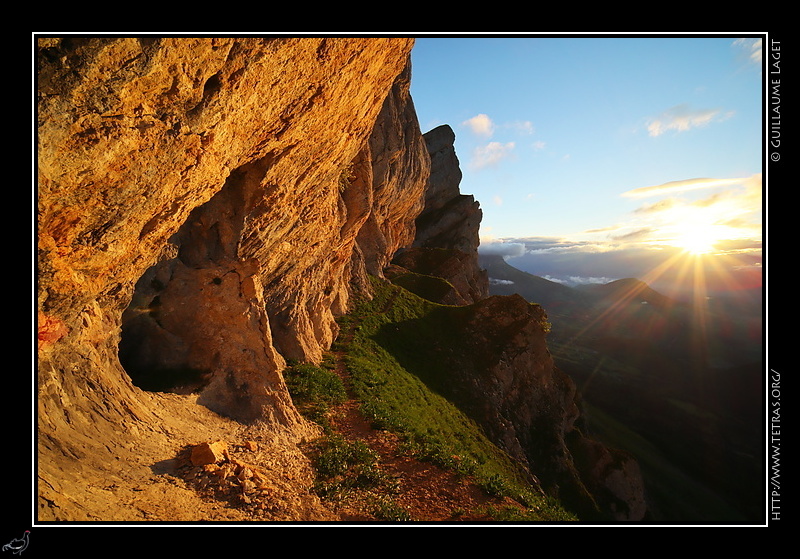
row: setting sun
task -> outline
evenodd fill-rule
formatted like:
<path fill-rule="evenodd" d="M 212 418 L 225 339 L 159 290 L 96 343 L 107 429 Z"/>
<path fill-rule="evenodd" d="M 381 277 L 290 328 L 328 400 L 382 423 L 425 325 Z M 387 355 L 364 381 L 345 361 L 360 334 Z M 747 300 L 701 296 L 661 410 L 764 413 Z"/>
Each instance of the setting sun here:
<path fill-rule="evenodd" d="M 747 208 L 742 208 L 729 199 L 724 201 L 713 197 L 704 201 L 690 205 L 677 204 L 662 215 L 663 237 L 663 243 L 682 249 L 686 253 L 693 255 L 701 255 L 710 253 L 720 248 L 718 245 L 723 241 L 740 238 L 744 232 L 735 227 L 737 220 Z"/>
<path fill-rule="evenodd" d="M 721 240 L 721 228 L 717 226 L 700 223 L 690 223 L 682 225 L 680 230 L 672 243 L 686 252 L 695 255 L 699 255 L 706 254 L 714 250 L 714 244 Z"/>

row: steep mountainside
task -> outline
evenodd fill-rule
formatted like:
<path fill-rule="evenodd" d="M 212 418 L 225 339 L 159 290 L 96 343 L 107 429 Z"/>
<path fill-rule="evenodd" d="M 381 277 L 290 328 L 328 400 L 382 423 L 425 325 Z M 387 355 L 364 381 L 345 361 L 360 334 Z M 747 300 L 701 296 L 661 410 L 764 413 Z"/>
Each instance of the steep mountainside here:
<path fill-rule="evenodd" d="M 547 318 L 541 306 L 528 304 L 519 295 L 490 297 L 468 306 L 438 306 L 424 316 L 390 324 L 375 334 L 375 340 L 392 354 L 406 370 L 413 372 L 436 392 L 453 402 L 480 426 L 489 438 L 532 473 L 547 494 L 558 498 L 566 508 L 585 520 L 642 520 L 648 511 L 638 465 L 630 454 L 609 448 L 587 437 L 576 386 L 566 374 L 555 366 L 546 342 Z"/>
<path fill-rule="evenodd" d="M 319 363 L 341 332 L 337 320 L 374 295 L 374 282 L 431 280 L 454 296 L 436 315 L 462 319 L 456 328 L 417 340 L 419 352 L 439 364 L 455 399 L 479 423 L 498 447 L 520 460 L 554 497 L 566 498 L 574 509 L 602 518 L 641 519 L 645 512 L 636 462 L 582 436 L 574 384 L 554 366 L 546 346 L 544 311 L 516 297 L 489 297 L 486 277 L 477 264 L 478 203 L 457 190 L 460 176 L 449 127 L 422 136 L 409 92 L 411 38 L 88 38 L 38 38 L 37 159 L 37 520 L 42 521 L 118 521 L 251 520 L 253 511 L 208 501 L 178 474 L 178 465 L 191 455 L 193 477 L 236 478 L 243 502 L 254 482 L 269 499 L 258 510 L 260 520 L 340 521 L 312 490 L 314 473 L 302 446 L 319 436 L 322 428 L 299 413 L 284 381 L 287 363 Z M 452 335 L 469 341 L 461 353 Z M 234 470 L 213 466 L 222 459 Z M 221 439 L 232 443 L 200 446 Z M 197 459 L 191 448 L 206 450 Z"/>
<path fill-rule="evenodd" d="M 541 305 L 531 305 L 518 295 L 489 297 L 489 276 L 478 260 L 480 209 L 472 197 L 459 193 L 460 173 L 453 146 L 454 133 L 444 125 L 424 135 L 431 153 L 432 167 L 424 211 L 417 220 L 416 238 L 412 247 L 399 251 L 390 274 L 394 282 L 431 301 L 445 304 L 421 318 L 394 324 L 381 331 L 376 340 L 398 358 L 401 364 L 457 405 L 481 426 L 491 440 L 535 475 L 550 495 L 558 496 L 567 507 L 585 519 L 641 520 L 647 511 L 638 465 L 629 455 L 607 447 L 585 436 L 576 388 L 571 379 L 555 366 L 547 346 L 548 317 Z"/>
<path fill-rule="evenodd" d="M 519 293 L 532 302 L 542 303 L 554 323 L 548 342 L 557 366 L 575 380 L 588 409 L 590 431 L 637 455 L 644 472 L 654 518 L 691 522 L 705 521 L 757 521 L 763 518 L 763 505 L 751 481 L 762 478 L 759 457 L 761 404 L 760 328 L 754 328 L 759 316 L 740 297 L 738 305 L 709 304 L 701 306 L 673 301 L 636 279 L 628 278 L 604 284 L 569 288 L 514 268 L 500 258 L 481 256 L 481 263 L 488 267 L 491 293 Z"/>

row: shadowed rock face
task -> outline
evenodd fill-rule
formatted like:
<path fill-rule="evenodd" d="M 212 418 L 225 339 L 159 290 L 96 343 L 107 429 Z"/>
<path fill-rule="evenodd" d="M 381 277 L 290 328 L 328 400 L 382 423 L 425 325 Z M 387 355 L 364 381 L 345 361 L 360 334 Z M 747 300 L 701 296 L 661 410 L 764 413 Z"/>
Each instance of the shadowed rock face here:
<path fill-rule="evenodd" d="M 424 135 L 431 162 L 431 169 L 425 196 L 425 207 L 416 221 L 416 234 L 412 246 L 401 251 L 394 259 L 394 264 L 416 273 L 441 278 L 450 283 L 452 288 L 440 302 L 448 304 L 466 304 L 478 301 L 488 296 L 488 276 L 478 263 L 479 230 L 482 214 L 479 204 L 472 195 L 461 194 L 459 187 L 462 176 L 454 146 L 455 136 L 450 126 L 442 125 Z"/>

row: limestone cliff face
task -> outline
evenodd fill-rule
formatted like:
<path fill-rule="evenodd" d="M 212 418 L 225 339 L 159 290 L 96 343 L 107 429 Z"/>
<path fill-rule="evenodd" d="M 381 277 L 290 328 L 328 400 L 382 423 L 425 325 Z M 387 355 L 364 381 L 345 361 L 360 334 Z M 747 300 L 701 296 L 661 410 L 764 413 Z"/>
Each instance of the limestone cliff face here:
<path fill-rule="evenodd" d="M 38 357 L 39 447 L 43 493 L 53 500 L 70 500 L 54 488 L 83 468 L 88 449 L 99 452 L 129 443 L 130 429 L 156 421 L 166 400 L 151 389 L 198 394 L 198 402 L 224 415 L 297 438 L 311 432 L 292 405 L 280 374 L 286 358 L 318 359 L 337 334 L 334 316 L 347 310 L 352 294 L 367 286 L 365 272 L 379 273 L 396 249 L 412 240 L 430 164 L 408 94 L 410 38 L 289 38 L 72 38 L 38 40 Z"/>
<path fill-rule="evenodd" d="M 317 433 L 295 410 L 281 374 L 287 359 L 317 361 L 337 336 L 336 316 L 347 311 L 355 295 L 369 294 L 368 273 L 380 277 L 399 249 L 406 248 L 395 263 L 446 280 L 454 288 L 453 301 L 443 312 L 459 313 L 449 365 L 452 393 L 503 448 L 580 506 L 591 508 L 599 491 L 609 491 L 624 504 L 631 502 L 631 466 L 580 436 L 574 385 L 552 365 L 542 329 L 543 312 L 518 298 L 487 298 L 488 280 L 477 264 L 479 206 L 471 196 L 459 194 L 460 175 L 451 130 L 444 126 L 422 137 L 409 93 L 409 53 L 414 41 L 403 38 L 72 38 L 38 40 L 37 370 L 39 519 L 48 520 L 127 520 L 132 511 L 102 508 L 109 500 L 126 501 L 114 491 L 134 468 L 145 477 L 190 440 L 214 432 L 214 426 L 258 428 L 270 449 L 265 458 L 275 469 L 275 519 L 314 520 L 326 515 L 309 495 L 309 468 L 296 443 Z M 161 485 L 127 497 L 143 520 L 142 494 L 151 491 L 150 503 L 169 503 L 175 496 Z M 176 506 L 169 519 L 184 520 L 189 508 Z"/>

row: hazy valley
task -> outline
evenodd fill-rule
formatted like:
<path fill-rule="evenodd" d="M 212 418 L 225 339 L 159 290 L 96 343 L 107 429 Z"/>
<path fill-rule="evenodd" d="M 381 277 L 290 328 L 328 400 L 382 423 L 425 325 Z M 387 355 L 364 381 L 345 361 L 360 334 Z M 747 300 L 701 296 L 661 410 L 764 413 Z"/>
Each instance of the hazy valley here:
<path fill-rule="evenodd" d="M 635 279 L 571 287 L 515 269 L 500 256 L 482 256 L 480 262 L 488 270 L 491 294 L 517 293 L 544 306 L 552 325 L 547 342 L 557 365 L 576 380 L 586 407 L 590 432 L 633 453 L 641 464 L 655 516 L 694 522 L 711 517 L 727 521 L 756 520 L 764 515 L 759 489 L 763 478 L 762 447 L 762 415 L 763 411 L 761 305 L 760 292 L 731 294 L 731 298 L 704 299 L 699 309 L 694 303 L 673 301 Z"/>

